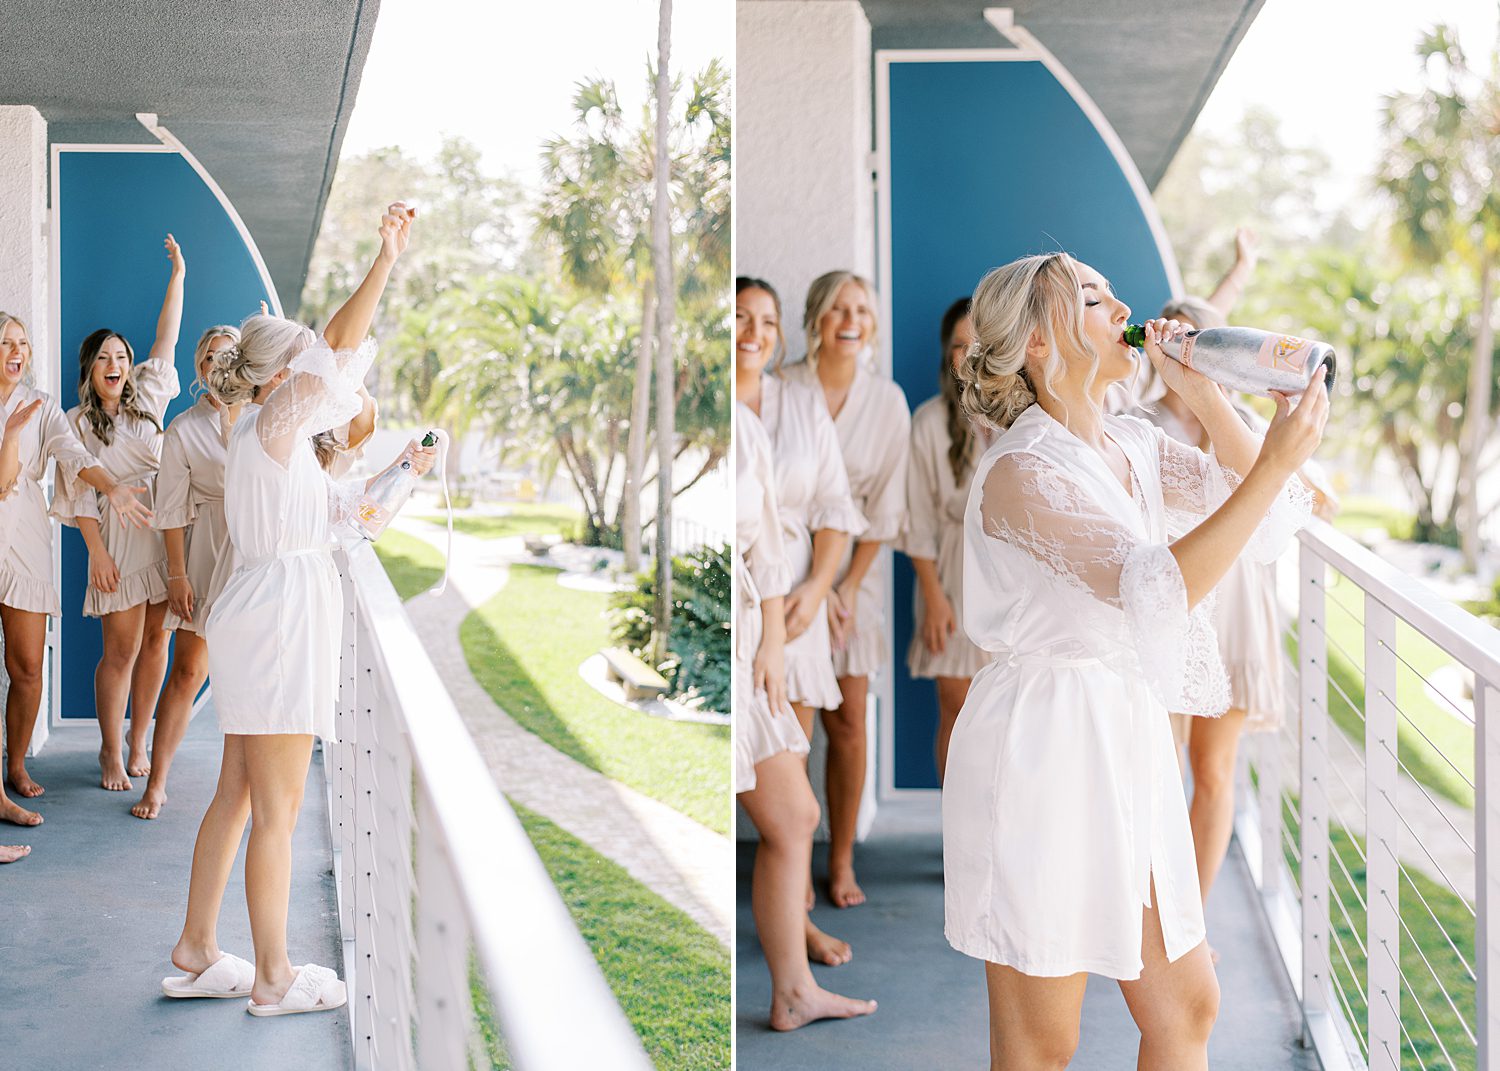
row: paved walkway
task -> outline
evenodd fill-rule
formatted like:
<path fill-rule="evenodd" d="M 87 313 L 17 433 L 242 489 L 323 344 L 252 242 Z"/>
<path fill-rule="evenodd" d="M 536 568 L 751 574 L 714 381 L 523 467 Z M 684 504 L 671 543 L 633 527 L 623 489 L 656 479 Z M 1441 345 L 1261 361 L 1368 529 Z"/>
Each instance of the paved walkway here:
<path fill-rule="evenodd" d="M 144 783 L 131 793 L 110 793 L 98 788 L 98 732 L 91 724 L 58 728 L 29 767 L 48 792 L 32 804 L 46 819 L 34 830 L 0 824 L 0 843 L 31 843 L 34 852 L 27 859 L 0 869 L 0 1067 L 44 1071 L 139 1067 L 155 1068 L 330 1071 L 352 1067 L 348 1010 L 270 1019 L 249 1016 L 243 1000 L 171 1000 L 160 994 L 160 979 L 176 972 L 169 958 L 183 920 L 194 839 L 217 780 L 222 744 L 210 703 L 194 720 L 173 765 L 169 800 L 160 818 L 146 823 L 128 814 Z M 315 754 L 295 835 L 289 921 L 289 951 L 294 963 L 317 962 L 344 972 L 330 853 L 324 770 L 319 752 Z M 219 936 L 223 949 L 253 959 L 243 884 L 243 846 L 221 908 Z"/>
<path fill-rule="evenodd" d="M 841 912 L 821 901 L 813 916 L 821 927 L 850 941 L 856 958 L 841 968 L 813 967 L 820 984 L 853 996 L 876 998 L 880 1006 L 873 1016 L 853 1021 L 816 1023 L 790 1034 L 775 1034 L 766 1023 L 771 985 L 749 911 L 749 874 L 753 844 L 740 845 L 740 928 L 738 942 L 736 1053 L 739 1071 L 881 1071 L 885 1069 L 980 1068 L 988 1065 L 987 1011 L 983 969 L 979 963 L 950 949 L 943 936 L 942 862 L 938 802 L 934 799 L 882 803 L 871 837 L 859 849 L 859 871 L 869 902 Z M 1210 1043 L 1210 1066 L 1218 1071 L 1313 1071 L 1318 1062 L 1299 1042 L 1301 1018 L 1294 996 L 1254 898 L 1250 878 L 1236 846 L 1232 848 L 1208 906 L 1209 936 L 1220 954 L 1221 1013 Z M 1081 1042 L 1070 1071 L 1117 1071 L 1135 1066 L 1139 1035 L 1115 983 L 1096 977 L 1089 980 L 1082 1018 Z M 817 851 L 815 866 L 821 879 L 823 852 Z"/>
<path fill-rule="evenodd" d="M 634 878 L 683 911 L 729 948 L 734 924 L 734 850 L 732 842 L 673 809 L 564 755 L 518 724 L 496 704 L 470 672 L 459 638 L 459 627 L 469 612 L 488 601 L 504 587 L 511 562 L 532 562 L 519 537 L 488 540 L 455 532 L 449 587 L 443 596 L 418 595 L 404 605 L 501 790 L 520 804 L 544 816 L 626 869 Z M 400 519 L 399 528 L 443 550 L 446 530 L 420 521 Z M 644 716 L 622 709 L 622 717 Z"/>

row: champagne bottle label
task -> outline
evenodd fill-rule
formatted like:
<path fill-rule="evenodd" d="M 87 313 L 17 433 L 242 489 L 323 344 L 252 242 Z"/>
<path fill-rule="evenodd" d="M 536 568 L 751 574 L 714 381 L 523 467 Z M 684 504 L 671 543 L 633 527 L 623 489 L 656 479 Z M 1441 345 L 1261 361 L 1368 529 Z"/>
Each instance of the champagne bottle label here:
<path fill-rule="evenodd" d="M 1295 336 L 1287 335 L 1273 335 L 1263 342 L 1257 354 L 1256 363 L 1264 368 L 1302 373 L 1313 350 L 1313 343 Z"/>
<path fill-rule="evenodd" d="M 383 530 L 393 514 L 391 510 L 379 503 L 366 498 L 359 503 L 356 510 L 356 517 L 363 528 L 368 532 L 378 533 Z"/>

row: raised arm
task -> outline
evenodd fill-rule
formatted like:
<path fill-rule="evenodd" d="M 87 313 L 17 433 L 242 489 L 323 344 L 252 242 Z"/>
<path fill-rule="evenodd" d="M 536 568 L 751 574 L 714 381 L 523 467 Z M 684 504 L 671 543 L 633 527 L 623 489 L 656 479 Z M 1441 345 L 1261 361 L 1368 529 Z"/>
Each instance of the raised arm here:
<path fill-rule="evenodd" d="M 324 336 L 334 351 L 356 349 L 368 335 L 380 299 L 388 282 L 391 270 L 408 243 L 411 224 L 416 214 L 415 209 L 408 208 L 403 202 L 395 202 L 388 207 L 380 222 L 381 249 L 363 281 L 352 295 L 329 320 L 324 331 Z"/>
<path fill-rule="evenodd" d="M 1258 261 L 1258 236 L 1249 227 L 1241 227 L 1236 230 L 1235 240 L 1236 248 L 1236 260 L 1208 298 L 1208 302 L 1227 318 L 1232 308 L 1236 304 Z"/>
<path fill-rule="evenodd" d="M 181 249 L 172 234 L 168 233 L 163 243 L 172 266 L 165 297 L 158 320 L 155 338 L 148 357 L 153 360 L 163 358 L 172 359 L 179 338 L 184 299 L 186 269 Z"/>

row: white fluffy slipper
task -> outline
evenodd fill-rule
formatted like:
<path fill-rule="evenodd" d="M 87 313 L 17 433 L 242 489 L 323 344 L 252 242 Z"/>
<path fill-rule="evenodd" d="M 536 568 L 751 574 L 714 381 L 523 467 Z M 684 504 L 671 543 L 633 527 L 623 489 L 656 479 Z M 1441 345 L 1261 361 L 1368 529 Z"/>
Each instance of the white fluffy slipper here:
<path fill-rule="evenodd" d="M 291 985 L 278 1004 L 258 1004 L 251 1000 L 247 1004 L 248 1013 L 258 1016 L 274 1016 L 331 1010 L 343 1006 L 347 999 L 346 985 L 332 969 L 310 964 L 299 967 Z"/>
<path fill-rule="evenodd" d="M 227 953 L 201 973 L 165 977 L 161 984 L 164 995 L 171 998 L 224 998 L 249 996 L 255 976 L 254 965 L 239 957 Z"/>

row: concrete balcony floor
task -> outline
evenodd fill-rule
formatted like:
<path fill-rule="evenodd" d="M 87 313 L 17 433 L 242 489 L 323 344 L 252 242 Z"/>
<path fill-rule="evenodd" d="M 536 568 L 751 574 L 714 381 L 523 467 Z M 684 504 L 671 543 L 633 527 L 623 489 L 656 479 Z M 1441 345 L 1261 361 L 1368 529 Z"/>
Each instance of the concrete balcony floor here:
<path fill-rule="evenodd" d="M 168 802 L 160 818 L 147 822 L 128 814 L 145 783 L 137 778 L 132 793 L 110 793 L 98 788 L 98 729 L 90 722 L 57 730 L 28 768 L 48 792 L 33 804 L 47 819 L 36 830 L 0 825 L 0 843 L 31 843 L 31 857 L 0 869 L 0 1049 L 5 1067 L 76 1070 L 117 1067 L 276 1069 L 344 1069 L 351 1066 L 348 1010 L 268 1019 L 249 1016 L 243 1000 L 171 1000 L 160 994 L 160 978 L 177 972 L 168 959 L 182 925 L 194 839 L 217 778 L 222 741 L 210 706 L 197 714 L 173 766 Z M 315 754 L 295 839 L 288 946 L 294 963 L 316 962 L 342 969 L 321 754 Z M 244 895 L 242 846 L 223 904 L 219 933 L 221 948 L 253 960 Z"/>
<path fill-rule="evenodd" d="M 754 844 L 739 845 L 737 1020 L 737 1065 L 740 1071 L 875 1071 L 879 1069 L 980 1069 L 988 1066 L 987 1012 L 983 969 L 979 963 L 950 949 L 943 936 L 942 856 L 937 799 L 882 804 L 871 838 L 857 850 L 858 874 L 870 901 L 860 907 L 839 912 L 821 900 L 813 915 L 819 927 L 852 943 L 854 960 L 841 968 L 813 967 L 820 984 L 848 995 L 877 999 L 880 1007 L 871 1018 L 817 1023 L 790 1034 L 775 1034 L 767 1025 L 771 983 L 755 934 L 749 906 L 749 876 Z M 1314 1055 L 1300 1046 L 1300 1013 L 1256 902 L 1250 878 L 1237 845 L 1233 845 L 1208 907 L 1210 943 L 1220 952 L 1221 1013 L 1209 1048 L 1213 1071 L 1311 1070 L 1318 1066 Z M 1095 977 L 1089 980 L 1083 1013 L 1081 1043 L 1071 1067 L 1077 1071 L 1112 1071 L 1135 1066 L 1139 1036 L 1115 982 Z M 820 884 L 824 854 L 820 845 L 814 858 Z"/>

